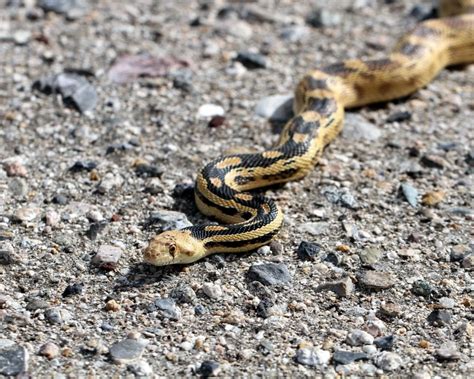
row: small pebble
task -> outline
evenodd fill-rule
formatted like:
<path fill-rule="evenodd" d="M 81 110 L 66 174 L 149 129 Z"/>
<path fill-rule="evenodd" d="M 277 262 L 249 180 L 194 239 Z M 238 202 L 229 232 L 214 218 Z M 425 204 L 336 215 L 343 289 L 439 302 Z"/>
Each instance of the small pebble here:
<path fill-rule="evenodd" d="M 352 280 L 348 277 L 343 278 L 343 279 L 336 281 L 323 283 L 316 288 L 316 292 L 324 291 L 328 290 L 334 292 L 337 296 L 342 297 L 349 297 L 354 290 L 354 286 Z"/>
<path fill-rule="evenodd" d="M 394 122 L 401 122 L 408 121 L 410 120 L 412 116 L 411 112 L 405 111 L 401 111 L 393 113 L 385 120 L 389 123 Z"/>
<path fill-rule="evenodd" d="M 182 285 L 179 285 L 171 291 L 170 296 L 172 298 L 179 304 L 188 303 L 188 304 L 192 304 L 196 299 L 196 294 L 194 290 L 189 286 L 184 284 L 180 284 Z"/>
<path fill-rule="evenodd" d="M 324 8 L 320 8 L 322 9 L 317 9 L 313 10 L 311 14 L 307 17 L 306 22 L 310 25 L 317 28 L 335 26 L 340 24 L 342 20 L 342 15 L 331 10 Z"/>
<path fill-rule="evenodd" d="M 367 248 L 365 249 L 360 251 L 359 254 L 360 259 L 362 263 L 363 264 L 368 266 L 376 264 L 382 257 L 382 253 L 380 249 L 376 248 Z"/>
<path fill-rule="evenodd" d="M 403 183 L 401 186 L 401 189 L 404 196 L 407 201 L 412 207 L 416 207 L 418 203 L 418 192 L 416 188 L 407 183 Z"/>
<path fill-rule="evenodd" d="M 166 318 L 177 321 L 181 318 L 181 312 L 180 308 L 176 306 L 174 299 L 170 298 L 158 298 L 149 306 L 149 310 L 152 311 L 158 310 L 163 317 Z"/>
<path fill-rule="evenodd" d="M 239 62 L 247 68 L 250 69 L 259 69 L 266 68 L 267 64 L 266 60 L 264 56 L 258 53 L 248 52 L 239 52 L 236 57 L 235 61 Z"/>
<path fill-rule="evenodd" d="M 313 242 L 303 241 L 302 241 L 298 247 L 296 252 L 299 259 L 302 260 L 308 260 L 313 261 L 317 258 L 319 253 L 321 250 L 321 245 L 318 244 Z"/>
<path fill-rule="evenodd" d="M 47 342 L 47 343 L 41 346 L 39 351 L 39 355 L 43 356 L 50 360 L 55 358 L 59 356 L 60 354 L 60 347 L 55 344 L 51 342 Z"/>
<path fill-rule="evenodd" d="M 433 290 L 429 283 L 425 281 L 421 280 L 416 280 L 412 285 L 411 292 L 416 295 L 421 296 L 425 298 L 429 298 Z"/>
<path fill-rule="evenodd" d="M 348 351 L 336 350 L 334 353 L 333 358 L 334 362 L 339 364 L 346 365 L 359 360 L 366 360 L 369 358 L 368 354 L 360 352 L 352 352 Z"/>
<path fill-rule="evenodd" d="M 159 232 L 171 230 L 177 230 L 192 226 L 192 224 L 187 218 L 186 214 L 179 212 L 175 211 L 161 210 L 151 212 L 150 217 L 146 220 L 146 225 L 149 226 L 153 225 L 154 228 Z"/>
<path fill-rule="evenodd" d="M 132 362 L 141 358 L 147 344 L 146 340 L 138 339 L 140 340 L 127 338 L 123 340 L 115 343 L 110 347 L 109 352 L 110 356 L 114 362 L 121 364 L 127 364 Z"/>
<path fill-rule="evenodd" d="M 380 368 L 385 371 L 394 371 L 400 368 L 403 364 L 403 362 L 401 358 L 398 354 L 391 352 L 382 352 L 375 360 L 375 364 Z"/>
<path fill-rule="evenodd" d="M 13 264 L 17 262 L 17 257 L 15 253 L 15 250 L 12 244 L 8 241 L 0 241 L 0 265 L 6 265 Z"/>
<path fill-rule="evenodd" d="M 380 349 L 386 351 L 392 350 L 395 340 L 395 336 L 393 335 L 388 335 L 390 336 L 385 336 L 377 338 L 374 341 L 375 346 Z"/>
<path fill-rule="evenodd" d="M 323 368 L 328 365 L 331 355 L 329 351 L 324 350 L 320 349 L 300 348 L 296 354 L 296 361 L 301 364 L 313 367 Z"/>
<path fill-rule="evenodd" d="M 286 265 L 282 263 L 279 264 L 275 263 L 267 263 L 263 264 L 252 265 L 249 270 L 247 274 L 248 278 L 253 281 L 254 280 L 259 282 L 267 286 L 277 285 L 281 285 L 290 282 L 292 278 L 290 274 Z"/>
<path fill-rule="evenodd" d="M 470 270 L 474 268 L 474 254 L 469 254 L 463 259 L 461 264 L 463 268 Z"/>
<path fill-rule="evenodd" d="M 372 345 L 374 341 L 374 337 L 370 334 L 362 330 L 357 329 L 352 331 L 347 335 L 346 341 L 349 345 L 356 346 L 368 345 Z"/>
<path fill-rule="evenodd" d="M 216 116 L 224 116 L 225 111 L 224 110 L 221 106 L 213 104 L 204 104 L 199 107 L 197 114 L 199 118 L 210 118 Z"/>
<path fill-rule="evenodd" d="M 379 139 L 382 135 L 382 131 L 378 127 L 366 120 L 366 118 L 359 114 L 355 113 L 347 113 L 345 117 L 344 126 L 342 133 L 343 138 L 350 140 L 356 140 L 375 141 Z"/>
<path fill-rule="evenodd" d="M 440 346 L 436 351 L 436 356 L 438 360 L 443 361 L 453 361 L 458 360 L 462 357 L 455 343 L 451 341 L 448 341 Z"/>
<path fill-rule="evenodd" d="M 23 207 L 18 209 L 17 209 L 14 214 L 14 219 L 15 219 L 22 222 L 31 222 L 37 219 L 41 213 L 41 209 L 37 207 Z"/>
<path fill-rule="evenodd" d="M 130 371 L 138 377 L 148 377 L 152 376 L 153 372 L 153 369 L 151 365 L 146 361 L 142 359 L 140 359 L 136 362 L 132 363 L 127 366 L 127 369 Z"/>
<path fill-rule="evenodd" d="M 451 312 L 446 310 L 440 309 L 435 309 L 428 315 L 427 320 L 431 325 L 440 327 L 447 326 L 451 324 L 452 318 Z"/>
<path fill-rule="evenodd" d="M 432 191 L 424 194 L 423 195 L 421 201 L 423 205 L 432 206 L 436 205 L 440 203 L 444 200 L 446 192 L 442 191 Z"/>
<path fill-rule="evenodd" d="M 6 339 L 0 339 L 0 375 L 3 375 L 7 377 L 13 377 L 21 374 L 28 371 L 29 359 L 29 355 L 27 349 L 22 346 L 18 345 L 14 342 L 10 340 Z"/>
<path fill-rule="evenodd" d="M 226 119 L 224 116 L 213 116 L 209 122 L 208 125 L 208 127 L 213 128 L 221 127 L 225 123 Z"/>
<path fill-rule="evenodd" d="M 117 266 L 122 254 L 122 249 L 118 247 L 110 245 L 101 245 L 98 250 L 97 254 L 92 258 L 92 264 L 100 268 L 107 270 L 114 270 Z"/>
<path fill-rule="evenodd" d="M 219 363 L 215 361 L 208 360 L 202 362 L 198 370 L 197 370 L 199 375 L 200 374 L 203 378 L 207 378 L 211 376 L 218 376 L 220 371 L 220 367 Z"/>
<path fill-rule="evenodd" d="M 63 299 L 64 298 L 82 294 L 84 288 L 84 284 L 82 283 L 75 283 L 71 285 L 68 285 L 62 294 Z"/>
<path fill-rule="evenodd" d="M 357 276 L 359 284 L 367 288 L 375 290 L 381 290 L 390 288 L 395 285 L 395 280 L 392 274 L 386 272 L 370 271 L 361 271 Z"/>
<path fill-rule="evenodd" d="M 273 121 L 278 121 L 282 122 L 286 121 L 292 117 L 293 113 L 293 94 L 288 94 L 286 95 L 276 95 L 267 97 L 260 100 L 257 104 L 255 108 L 255 112 L 257 115 Z"/>
<path fill-rule="evenodd" d="M 207 296 L 212 299 L 218 299 L 222 297 L 223 296 L 223 292 L 221 286 L 211 283 L 205 283 L 202 288 L 203 293 Z"/>
<path fill-rule="evenodd" d="M 117 300 L 112 299 L 106 302 L 105 308 L 107 311 L 116 312 L 120 310 L 121 308 L 120 304 L 116 301 Z"/>
<path fill-rule="evenodd" d="M 9 177 L 26 177 L 28 173 L 26 167 L 19 162 L 12 162 L 10 163 L 6 163 L 2 166 Z"/>

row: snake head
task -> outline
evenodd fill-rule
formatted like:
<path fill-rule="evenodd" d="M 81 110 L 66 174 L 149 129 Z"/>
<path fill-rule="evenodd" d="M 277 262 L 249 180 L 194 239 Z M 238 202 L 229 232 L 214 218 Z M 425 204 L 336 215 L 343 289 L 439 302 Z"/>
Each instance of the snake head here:
<path fill-rule="evenodd" d="M 175 264 L 184 264 L 191 263 L 205 256 L 206 254 L 203 242 L 193 237 L 189 231 L 181 230 L 175 230 L 173 231 L 166 231 L 152 238 L 144 252 L 144 261 L 155 266 L 163 266 Z"/>

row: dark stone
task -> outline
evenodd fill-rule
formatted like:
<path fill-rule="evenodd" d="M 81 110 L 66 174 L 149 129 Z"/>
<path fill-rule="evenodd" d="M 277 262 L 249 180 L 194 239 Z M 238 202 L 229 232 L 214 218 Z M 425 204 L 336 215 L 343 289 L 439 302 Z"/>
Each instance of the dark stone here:
<path fill-rule="evenodd" d="M 420 162 L 425 166 L 429 168 L 433 168 L 440 169 L 444 168 L 444 164 L 442 160 L 435 156 L 424 155 L 421 159 Z"/>
<path fill-rule="evenodd" d="M 250 69 L 257 69 L 266 68 L 267 64 L 266 60 L 264 56 L 258 53 L 246 52 L 239 52 L 235 60 L 241 63 L 247 68 Z"/>
<path fill-rule="evenodd" d="M 369 358 L 368 354 L 361 352 L 353 352 L 347 351 L 337 350 L 334 352 L 333 359 L 335 363 L 338 363 L 344 365 L 351 363 L 358 360 L 365 360 L 369 359 Z"/>
<path fill-rule="evenodd" d="M 424 4 L 416 4 L 411 10 L 409 14 L 410 16 L 414 18 L 418 21 L 423 21 L 429 19 L 438 17 L 437 16 L 437 12 L 436 8 L 430 5 Z"/>
<path fill-rule="evenodd" d="M 450 312 L 446 310 L 441 309 L 437 309 L 433 311 L 428 315 L 427 320 L 431 325 L 438 326 L 440 327 L 450 325 L 452 320 L 452 316 Z"/>
<path fill-rule="evenodd" d="M 218 374 L 219 368 L 220 366 L 218 362 L 208 360 L 202 362 L 198 370 L 198 374 L 205 378 L 216 375 Z"/>
<path fill-rule="evenodd" d="M 107 147 L 106 151 L 106 155 L 113 154 L 111 153 L 118 152 L 122 152 L 127 151 L 133 149 L 134 146 L 130 143 L 126 142 L 125 143 L 121 143 L 113 144 Z"/>
<path fill-rule="evenodd" d="M 153 165 L 145 164 L 138 164 L 140 165 L 136 166 L 135 171 L 138 176 L 147 177 L 156 177 L 161 178 L 164 172 L 164 170 Z"/>
<path fill-rule="evenodd" d="M 84 288 L 84 284 L 82 283 L 75 283 L 71 285 L 68 285 L 62 294 L 62 297 L 68 297 L 76 295 L 82 294 Z"/>
<path fill-rule="evenodd" d="M 258 316 L 264 318 L 268 318 L 270 315 L 269 311 L 275 304 L 272 300 L 268 298 L 265 298 L 261 300 L 256 309 L 256 312 Z"/>
<path fill-rule="evenodd" d="M 390 336 L 385 336 L 374 339 L 374 343 L 379 349 L 388 351 L 392 350 L 394 343 L 396 339 L 394 335 L 388 335 Z"/>
<path fill-rule="evenodd" d="M 19 375 L 27 371 L 28 367 L 28 355 L 27 350 L 23 347 L 12 342 L 11 344 L 4 344 L 4 346 L 0 345 L 0 375 L 4 375 L 7 377 L 11 377 Z"/>
<path fill-rule="evenodd" d="M 302 241 L 298 247 L 296 252 L 299 259 L 304 260 L 309 260 L 314 261 L 318 255 L 321 250 L 321 245 L 320 245 L 316 243 L 306 241 Z"/>
<path fill-rule="evenodd" d="M 282 264 L 272 263 L 268 263 L 264 264 L 252 265 L 249 270 L 247 274 L 249 280 L 253 281 L 257 281 L 267 286 L 276 285 L 281 285 L 287 283 L 291 281 L 291 276 L 286 265 Z"/>
<path fill-rule="evenodd" d="M 85 235 L 92 241 L 96 240 L 99 234 L 104 230 L 107 225 L 107 222 L 95 222 L 97 223 L 92 223 L 89 228 L 86 232 Z"/>
<path fill-rule="evenodd" d="M 411 289 L 412 293 L 418 296 L 421 296 L 425 298 L 429 298 L 432 292 L 432 287 L 426 282 L 422 280 L 418 280 L 413 283 L 413 284 Z"/>
<path fill-rule="evenodd" d="M 178 304 L 183 303 L 187 303 L 191 304 L 195 301 L 196 297 L 195 291 L 189 286 L 184 284 L 180 284 L 182 285 L 179 285 L 171 291 L 170 296 L 174 299 L 175 299 Z"/>
<path fill-rule="evenodd" d="M 213 128 L 219 127 L 223 125 L 225 122 L 226 118 L 223 116 L 213 116 L 209 122 L 208 125 L 208 127 Z"/>
<path fill-rule="evenodd" d="M 69 201 L 67 197 L 61 194 L 57 194 L 52 198 L 52 202 L 56 204 L 63 205 L 69 204 L 68 203 Z"/>
<path fill-rule="evenodd" d="M 194 197 L 194 184 L 182 183 L 180 183 L 175 186 L 173 190 L 173 196 L 176 197 Z"/>
<path fill-rule="evenodd" d="M 324 261 L 332 263 L 334 266 L 338 266 L 340 265 L 342 260 L 340 256 L 338 254 L 331 252 L 329 253 L 328 253 L 324 259 Z"/>
<path fill-rule="evenodd" d="M 60 14 L 64 14 L 79 6 L 84 6 L 84 0 L 39 0 L 37 4 L 39 7 L 45 11 L 49 11 L 54 12 Z"/>
<path fill-rule="evenodd" d="M 194 309 L 194 314 L 200 316 L 205 314 L 209 312 L 208 311 L 206 307 L 201 304 L 197 304 Z"/>
<path fill-rule="evenodd" d="M 401 122 L 410 120 L 412 116 L 412 113 L 407 111 L 399 111 L 392 114 L 388 117 L 386 121 L 389 123 L 394 122 Z"/>
<path fill-rule="evenodd" d="M 91 171 L 96 168 L 98 164 L 96 162 L 90 161 L 76 161 L 73 165 L 73 166 L 69 168 L 69 172 L 70 171 L 74 173 L 84 171 Z"/>

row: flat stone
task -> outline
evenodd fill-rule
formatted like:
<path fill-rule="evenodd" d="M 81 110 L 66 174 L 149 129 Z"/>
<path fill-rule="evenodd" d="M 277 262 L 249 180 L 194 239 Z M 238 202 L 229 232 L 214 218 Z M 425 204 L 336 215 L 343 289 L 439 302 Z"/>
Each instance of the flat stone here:
<path fill-rule="evenodd" d="M 458 360 L 462 357 L 455 343 L 451 341 L 448 341 L 440 346 L 436 351 L 436 356 L 438 360 L 443 361 L 451 361 Z"/>
<path fill-rule="evenodd" d="M 259 69 L 266 68 L 267 66 L 266 58 L 261 54 L 257 53 L 251 52 L 244 51 L 246 52 L 239 52 L 236 57 L 235 61 L 239 62 L 249 69 Z"/>
<path fill-rule="evenodd" d="M 28 185 L 26 181 L 22 178 L 17 177 L 13 177 L 8 184 L 8 186 L 9 190 L 16 199 L 23 199 L 27 196 L 28 192 Z"/>
<path fill-rule="evenodd" d="M 198 370 L 198 372 L 202 377 L 207 378 L 211 376 L 218 376 L 220 371 L 220 366 L 218 362 L 209 360 L 207 360 L 202 362 Z"/>
<path fill-rule="evenodd" d="M 162 210 L 158 210 L 160 211 L 151 212 L 150 216 L 145 223 L 149 226 L 153 225 L 154 228 L 159 232 L 171 230 L 179 230 L 187 227 L 192 226 L 192 224 L 184 213 L 174 211 Z"/>
<path fill-rule="evenodd" d="M 381 290 L 390 288 L 395 285 L 395 279 L 390 273 L 374 271 L 361 271 L 357 276 L 359 284 L 367 288 L 375 290 Z"/>
<path fill-rule="evenodd" d="M 442 309 L 435 309 L 428 315 L 427 320 L 430 324 L 436 326 L 441 327 L 450 325 L 452 321 L 452 315 L 450 311 Z"/>
<path fill-rule="evenodd" d="M 223 296 L 223 292 L 221 286 L 211 283 L 205 283 L 202 288 L 203 293 L 207 296 L 212 299 L 218 299 L 222 297 Z"/>
<path fill-rule="evenodd" d="M 103 269 L 110 270 L 114 270 L 117 266 L 120 258 L 122 254 L 122 249 L 118 247 L 110 245 L 101 245 L 98 250 L 97 254 L 93 258 L 91 263 L 96 266 Z"/>
<path fill-rule="evenodd" d="M 8 241 L 0 241 L 0 265 L 4 265 L 16 263 L 17 259 L 13 245 Z"/>
<path fill-rule="evenodd" d="M 352 140 L 357 140 L 376 141 L 381 137 L 382 133 L 380 129 L 365 119 L 362 115 L 354 113 L 346 113 L 344 123 L 344 127 L 342 131 L 342 136 L 347 139 Z"/>
<path fill-rule="evenodd" d="M 301 364 L 313 367 L 325 367 L 329 362 L 331 357 L 330 352 L 325 350 L 319 349 L 302 348 L 297 351 L 296 356 L 296 361 Z"/>
<path fill-rule="evenodd" d="M 335 363 L 343 364 L 344 365 L 349 364 L 355 361 L 361 360 L 365 360 L 369 359 L 369 358 L 368 354 L 361 352 L 352 352 L 348 351 L 336 350 L 333 355 L 333 359 Z"/>
<path fill-rule="evenodd" d="M 317 236 L 322 234 L 326 231 L 328 227 L 328 223 L 324 222 L 309 222 L 299 225 L 297 229 L 299 233 L 307 233 L 313 236 Z"/>
<path fill-rule="evenodd" d="M 15 376 L 24 373 L 28 371 L 28 367 L 29 355 L 27 350 L 23 347 L 14 343 L 15 342 L 5 339 L 0 339 L 0 375 L 11 376 Z"/>
<path fill-rule="evenodd" d="M 382 350 L 391 350 L 393 347 L 394 343 L 396 339 L 394 335 L 390 335 L 388 336 L 384 336 L 374 339 L 374 343 L 376 347 Z"/>
<path fill-rule="evenodd" d="M 263 284 L 268 286 L 277 285 L 281 285 L 290 282 L 292 278 L 290 274 L 286 265 L 281 263 L 280 264 L 274 263 L 267 263 L 263 264 L 252 265 L 249 270 L 247 274 L 248 278 L 252 281 L 257 281 Z"/>
<path fill-rule="evenodd" d="M 279 37 L 282 39 L 291 43 L 297 42 L 302 40 L 306 38 L 309 34 L 309 28 L 303 25 L 290 25 L 282 28 L 279 33 Z"/>
<path fill-rule="evenodd" d="M 180 308 L 176 306 L 175 300 L 171 298 L 158 298 L 149 306 L 149 310 L 152 311 L 158 310 L 162 316 L 162 317 L 167 318 L 173 320 L 179 320 L 181 317 L 181 312 Z"/>
<path fill-rule="evenodd" d="M 365 265 L 373 265 L 377 263 L 381 258 L 382 256 L 382 251 L 377 248 L 370 247 L 360 251 L 358 255 L 360 256 L 361 262 Z"/>
<path fill-rule="evenodd" d="M 116 188 L 119 188 L 123 183 L 123 179 L 120 175 L 111 173 L 110 172 L 105 174 L 105 175 L 101 180 L 98 186 L 97 187 L 97 191 L 101 194 L 105 194 L 111 191 Z"/>
<path fill-rule="evenodd" d="M 372 345 L 374 341 L 374 337 L 370 334 L 362 330 L 357 329 L 352 331 L 347 335 L 346 341 L 349 345 L 356 346 L 368 345 Z"/>
<path fill-rule="evenodd" d="M 418 203 L 418 192 L 416 188 L 411 185 L 407 183 L 403 183 L 401 186 L 401 190 L 403 194 L 403 195 L 409 204 L 413 207 L 417 207 Z"/>
<path fill-rule="evenodd" d="M 382 352 L 375 360 L 375 364 L 381 369 L 385 371 L 394 371 L 401 367 L 403 363 L 402 359 L 401 358 L 398 354 L 391 352 Z"/>
<path fill-rule="evenodd" d="M 14 218 L 19 221 L 24 222 L 31 222 L 37 219 L 41 213 L 41 209 L 37 207 L 23 207 L 18 209 L 17 209 L 14 214 Z"/>
<path fill-rule="evenodd" d="M 316 288 L 316 292 L 325 291 L 330 291 L 334 292 L 337 296 L 342 297 L 349 297 L 354 290 L 354 286 L 352 280 L 348 277 L 343 278 L 343 279 L 331 282 L 327 282 L 323 283 Z"/>
<path fill-rule="evenodd" d="M 298 247 L 296 252 L 299 259 L 303 260 L 307 260 L 314 261 L 318 255 L 321 250 L 322 246 L 316 243 L 306 241 L 302 241 Z"/>
<path fill-rule="evenodd" d="M 293 115 L 293 94 L 287 94 L 285 95 L 277 95 L 266 97 L 260 100 L 257 104 L 255 108 L 255 113 L 259 116 L 275 121 L 283 122 L 289 120 Z"/>
<path fill-rule="evenodd" d="M 139 339 L 135 339 L 127 338 L 123 340 L 115 343 L 110 347 L 109 353 L 113 361 L 120 364 L 126 364 L 134 361 L 140 359 L 144 351 L 147 344 L 146 340 Z"/>
<path fill-rule="evenodd" d="M 146 361 L 142 359 L 139 359 L 139 360 L 128 365 L 127 368 L 129 370 L 134 374 L 139 377 L 148 377 L 152 375 L 153 373 L 153 369 L 151 365 Z"/>
<path fill-rule="evenodd" d="M 225 113 L 224 108 L 218 105 L 212 104 L 204 104 L 199 107 L 197 114 L 199 118 L 210 118 L 216 116 L 223 116 Z"/>

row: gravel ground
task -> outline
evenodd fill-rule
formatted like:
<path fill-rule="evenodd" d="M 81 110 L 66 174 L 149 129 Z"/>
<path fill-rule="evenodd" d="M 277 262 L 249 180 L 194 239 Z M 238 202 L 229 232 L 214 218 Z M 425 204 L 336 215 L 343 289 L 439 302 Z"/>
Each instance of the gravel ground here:
<path fill-rule="evenodd" d="M 10 0 L 0 7 L 0 336 L 0 374 L 65 377 L 126 375 L 149 376 L 201 375 L 236 376 L 409 376 L 420 378 L 448 378 L 473 376 L 472 271 L 474 264 L 472 232 L 473 115 L 473 66 L 444 70 L 433 83 L 408 98 L 379 106 L 365 107 L 347 115 L 345 132 L 327 149 L 321 162 L 306 179 L 267 191 L 285 211 L 285 227 L 274 243 L 250 255 L 217 255 L 187 267 L 154 268 L 141 263 L 141 253 L 150 237 L 162 229 L 205 221 L 189 197 L 194 176 L 202 164 L 228 151 L 244 151 L 268 147 L 277 140 L 281 119 L 289 116 L 280 108 L 276 115 L 273 96 L 290 94 L 298 79 L 310 68 L 354 57 L 384 57 L 401 34 L 431 12 L 430 1 L 244 1 L 166 1 L 138 0 L 125 5 L 118 1 Z M 141 72 L 128 72 L 130 60 Z"/>

